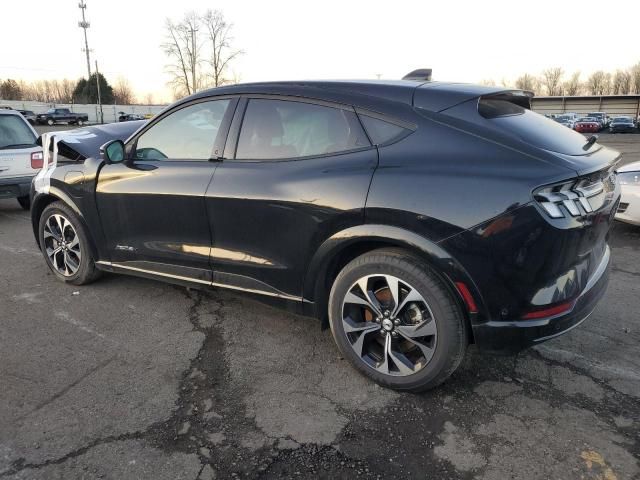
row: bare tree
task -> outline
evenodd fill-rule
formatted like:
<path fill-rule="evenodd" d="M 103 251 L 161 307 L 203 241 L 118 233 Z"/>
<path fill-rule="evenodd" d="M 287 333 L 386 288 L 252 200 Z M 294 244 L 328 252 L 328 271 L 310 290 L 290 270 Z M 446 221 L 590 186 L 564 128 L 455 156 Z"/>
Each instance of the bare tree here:
<path fill-rule="evenodd" d="M 611 89 L 611 75 L 603 71 L 596 71 L 588 78 L 586 86 L 588 90 L 591 95 L 606 95 L 610 93 Z"/>
<path fill-rule="evenodd" d="M 535 76 L 527 73 L 525 73 L 516 79 L 515 84 L 516 88 L 523 90 L 535 92 L 539 91 L 539 86 L 540 82 Z"/>
<path fill-rule="evenodd" d="M 561 80 L 564 73 L 563 69 L 559 67 L 556 67 L 547 69 L 542 72 L 542 77 L 541 84 L 546 88 L 547 95 L 552 96 L 557 96 L 562 94 L 562 85 Z"/>
<path fill-rule="evenodd" d="M 190 12 L 185 17 L 183 21 L 177 24 L 167 19 L 165 25 L 166 34 L 165 41 L 162 46 L 164 52 L 169 58 L 169 64 L 165 67 L 172 76 L 170 83 L 176 91 L 183 93 L 187 95 L 194 93 L 198 90 L 198 67 L 202 63 L 201 40 L 201 35 L 199 34 L 200 20 L 196 12 Z"/>
<path fill-rule="evenodd" d="M 571 96 L 581 95 L 583 88 L 582 84 L 580 80 L 580 72 L 574 72 L 568 80 L 563 83 L 563 90 L 564 95 Z"/>
<path fill-rule="evenodd" d="M 629 69 L 630 77 L 630 93 L 636 93 L 640 94 L 640 62 L 633 66 Z"/>
<path fill-rule="evenodd" d="M 145 99 L 144 100 L 146 105 L 153 105 L 154 103 L 154 101 L 153 94 L 149 93 L 145 95 Z"/>
<path fill-rule="evenodd" d="M 116 103 L 123 105 L 129 105 L 134 103 L 134 95 L 132 89 L 128 80 L 121 76 L 117 79 L 113 91 Z"/>
<path fill-rule="evenodd" d="M 612 84 L 612 93 L 616 95 L 625 94 L 630 93 L 631 89 L 631 75 L 629 71 L 617 70 L 613 77 Z"/>
<path fill-rule="evenodd" d="M 234 50 L 231 45 L 233 38 L 231 35 L 233 24 L 227 23 L 222 12 L 218 10 L 208 10 L 201 19 L 207 31 L 210 50 L 208 62 L 212 69 L 211 76 L 213 82 L 213 86 L 217 87 L 229 82 L 233 81 L 225 77 L 225 73 L 230 62 L 243 53 L 243 50 Z"/>

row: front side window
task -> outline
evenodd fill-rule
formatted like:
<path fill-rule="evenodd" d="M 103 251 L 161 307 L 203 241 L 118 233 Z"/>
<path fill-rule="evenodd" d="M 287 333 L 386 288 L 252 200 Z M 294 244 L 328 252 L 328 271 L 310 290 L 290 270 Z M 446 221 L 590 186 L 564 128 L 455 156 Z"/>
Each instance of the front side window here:
<path fill-rule="evenodd" d="M 135 158 L 139 160 L 162 160 L 167 159 L 190 160 L 210 160 L 214 154 L 214 146 L 225 114 L 232 100 L 226 99 L 221 99 L 194 104 L 178 110 L 162 119 L 141 135 L 137 140 L 135 152 Z"/>
<path fill-rule="evenodd" d="M 354 112 L 338 108 L 294 101 L 261 99 L 250 99 L 244 117 L 236 154 L 236 159 L 278 159 L 315 156 L 347 151 L 369 146 L 369 143 L 356 117 Z"/>

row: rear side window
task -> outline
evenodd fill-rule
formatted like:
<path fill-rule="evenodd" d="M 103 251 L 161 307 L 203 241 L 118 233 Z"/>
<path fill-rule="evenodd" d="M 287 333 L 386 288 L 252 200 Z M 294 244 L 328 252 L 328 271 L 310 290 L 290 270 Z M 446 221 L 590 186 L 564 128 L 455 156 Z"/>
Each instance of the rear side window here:
<path fill-rule="evenodd" d="M 410 132 L 411 131 L 407 129 L 390 122 L 362 114 L 360 114 L 360 118 L 367 133 L 372 142 L 377 145 L 393 141 Z"/>
<path fill-rule="evenodd" d="M 553 120 L 524 108 L 509 101 L 489 98 L 481 98 L 478 103 L 478 113 L 495 126 L 518 137 L 525 142 L 541 148 L 560 153 L 571 155 L 583 155 L 587 153 L 582 149 L 586 142 L 585 137 L 579 133 L 572 130 Z"/>
<path fill-rule="evenodd" d="M 365 147 L 370 145 L 353 111 L 315 104 L 284 100 L 258 99 L 250 99 L 244 117 L 236 154 L 236 159 L 280 159 L 315 156 L 348 151 Z"/>
<path fill-rule="evenodd" d="M 21 148 L 35 146 L 36 137 L 21 116 L 15 115 L 0 115 L 0 149 Z"/>

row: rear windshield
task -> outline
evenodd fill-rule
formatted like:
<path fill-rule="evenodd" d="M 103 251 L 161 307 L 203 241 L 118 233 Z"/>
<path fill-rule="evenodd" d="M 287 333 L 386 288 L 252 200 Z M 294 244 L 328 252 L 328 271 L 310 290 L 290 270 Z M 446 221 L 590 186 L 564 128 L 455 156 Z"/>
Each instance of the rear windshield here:
<path fill-rule="evenodd" d="M 36 137 L 21 116 L 13 115 L 0 115 L 0 149 L 23 148 L 35 146 Z"/>
<path fill-rule="evenodd" d="M 481 98 L 478 105 L 478 113 L 506 131 L 517 136 L 523 141 L 541 148 L 560 153 L 571 155 L 585 155 L 583 148 L 586 142 L 585 137 L 553 120 L 505 100 L 486 98 Z"/>

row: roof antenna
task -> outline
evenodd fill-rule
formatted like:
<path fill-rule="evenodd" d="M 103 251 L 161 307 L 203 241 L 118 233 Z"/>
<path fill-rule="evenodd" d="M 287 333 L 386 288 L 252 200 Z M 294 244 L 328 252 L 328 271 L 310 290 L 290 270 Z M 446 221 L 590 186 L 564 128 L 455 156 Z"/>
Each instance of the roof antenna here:
<path fill-rule="evenodd" d="M 423 68 L 421 69 L 417 69 L 404 76 L 402 80 L 425 81 L 431 81 L 432 77 L 432 68 Z"/>

